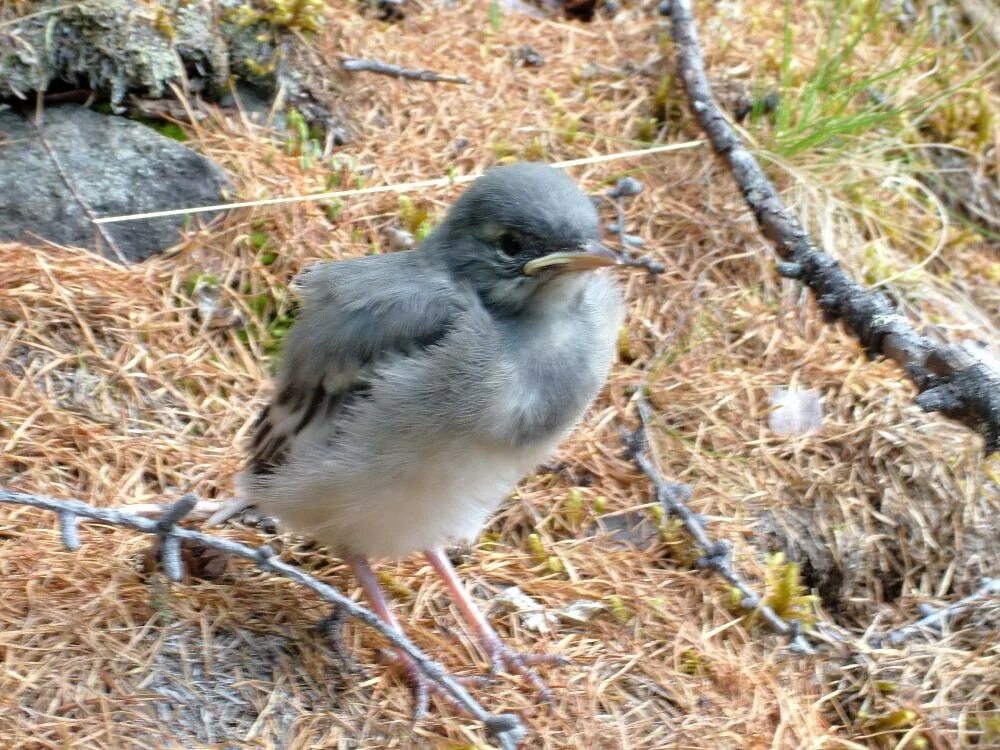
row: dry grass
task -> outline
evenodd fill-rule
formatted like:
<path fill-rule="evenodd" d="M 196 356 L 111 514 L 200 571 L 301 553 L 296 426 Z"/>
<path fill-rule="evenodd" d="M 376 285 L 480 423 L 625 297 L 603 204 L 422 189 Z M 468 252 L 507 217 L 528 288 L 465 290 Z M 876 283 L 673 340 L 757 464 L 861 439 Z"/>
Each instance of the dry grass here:
<path fill-rule="evenodd" d="M 547 672 L 558 702 L 551 712 L 506 678 L 478 691 L 489 708 L 521 712 L 532 732 L 528 747 L 661 748 L 987 747 L 1000 741 L 998 607 L 983 606 L 942 641 L 861 653 L 851 645 L 874 621 L 878 630 L 911 620 L 920 601 L 951 600 L 976 588 L 979 576 L 1000 572 L 1000 467 L 967 432 L 911 406 L 912 391 L 892 365 L 866 362 L 847 336 L 824 325 L 796 288 L 773 274 L 771 257 L 725 173 L 702 151 L 573 170 L 580 183 L 595 192 L 627 170 L 648 187 L 629 207 L 629 225 L 667 269 L 660 278 L 623 274 L 630 304 L 627 341 L 609 387 L 551 468 L 523 481 L 461 571 L 481 600 L 514 583 L 552 609 L 582 598 L 613 605 L 586 624 L 560 624 L 548 637 L 524 631 L 514 615 L 494 617 L 507 637 L 525 649 L 560 653 L 575 664 Z M 387 245 L 386 232 L 400 220 L 398 198 L 382 195 L 349 200 L 332 223 L 325 206 L 306 204 L 238 213 L 221 225 L 193 230 L 173 253 L 125 270 L 73 249 L 6 245 L 0 276 L 0 475 L 11 488 L 77 498 L 105 506 L 172 498 L 189 489 L 208 497 L 229 496 L 247 426 L 267 392 L 268 355 L 287 306 L 287 279 L 315 257 L 351 257 Z M 413 729 L 406 689 L 378 664 L 378 637 L 349 625 L 346 640 L 357 664 L 347 669 L 312 628 L 324 612 L 308 593 L 238 563 L 219 581 L 167 586 L 138 572 L 148 541 L 117 529 L 87 527 L 79 553 L 63 552 L 51 516 L 3 506 L 0 516 L 0 746 L 14 748 L 245 747 L 482 747 L 481 732 L 443 706 Z M 559 159 L 626 150 L 646 119 L 661 76 L 670 69 L 645 10 L 587 26 L 509 16 L 492 32 L 484 5 L 415 10 L 397 27 L 363 19 L 345 2 L 316 41 L 337 80 L 336 52 L 470 76 L 471 87 L 437 87 L 364 75 L 341 81 L 358 138 L 337 155 L 341 183 L 380 184 L 481 169 L 503 157 Z M 802 563 L 805 582 L 823 598 L 819 618 L 853 639 L 814 658 L 786 658 L 777 639 L 732 613 L 724 585 L 692 570 L 684 541 L 628 546 L 593 525 L 599 515 L 648 513 L 649 488 L 621 453 L 617 427 L 632 420 L 628 394 L 648 369 L 660 422 L 653 437 L 663 473 L 694 486 L 693 507 L 708 518 L 713 536 L 734 541 L 738 568 L 760 583 L 767 551 L 783 550 Z M 329 188 L 331 160 L 304 161 L 230 111 L 188 128 L 194 145 L 232 172 L 243 199 Z M 969 239 L 905 293 L 913 313 L 946 334 L 994 335 L 998 321 L 994 247 Z M 484 667 L 441 586 L 414 557 L 382 564 L 398 584 L 400 617 L 420 645 L 462 674 Z M 767 431 L 768 393 L 791 382 L 817 389 L 827 414 L 819 435 L 788 440 Z M 817 217 L 820 236 L 840 251 L 865 233 L 846 213 L 823 209 L 822 185 L 792 178 L 792 195 Z M 192 296 L 196 278 L 217 277 L 221 306 L 241 311 L 247 329 L 210 326 Z M 299 540 L 285 539 L 283 554 L 342 588 L 356 588 L 342 564 Z M 723 75 L 746 57 L 749 30 L 715 24 L 710 64 Z M 524 43 L 534 46 L 548 61 L 539 71 L 513 65 L 511 52 Z M 416 205 L 439 217 L 457 189 L 414 195 Z M 551 574 L 528 546 L 532 533 L 566 570 Z M 687 120 L 673 123 L 670 139 L 696 136 Z M 257 532 L 236 528 L 225 533 L 255 541 Z M 911 238 L 901 235 L 892 250 L 905 255 Z M 845 261 L 860 273 L 862 263 L 845 250 Z"/>

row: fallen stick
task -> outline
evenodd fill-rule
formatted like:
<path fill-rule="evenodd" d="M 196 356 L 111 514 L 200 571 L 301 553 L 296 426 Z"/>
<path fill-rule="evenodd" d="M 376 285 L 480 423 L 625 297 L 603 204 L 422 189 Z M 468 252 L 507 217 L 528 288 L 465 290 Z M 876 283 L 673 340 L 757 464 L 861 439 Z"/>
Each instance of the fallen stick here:
<path fill-rule="evenodd" d="M 24 505 L 53 511 L 58 514 L 61 537 L 64 545 L 71 550 L 79 549 L 78 522 L 83 518 L 128 528 L 160 537 L 163 566 L 171 580 L 180 580 L 183 575 L 180 553 L 181 542 L 189 541 L 250 561 L 262 569 L 278 574 L 313 591 L 322 599 L 334 605 L 337 612 L 346 613 L 372 627 L 409 656 L 423 673 L 446 692 L 457 705 L 483 724 L 489 734 L 506 750 L 515 750 L 524 735 L 524 730 L 518 718 L 512 714 L 492 714 L 486 711 L 444 667 L 428 657 L 403 633 L 387 625 L 371 611 L 355 602 L 334 588 L 299 569 L 280 560 L 272 548 L 266 545 L 257 548 L 176 525 L 200 505 L 195 495 L 185 495 L 173 504 L 161 506 L 162 512 L 158 519 L 147 518 L 118 509 L 97 508 L 78 500 L 61 500 L 38 495 L 15 492 L 0 488 L 0 503 Z"/>
<path fill-rule="evenodd" d="M 714 571 L 740 592 L 739 606 L 748 613 L 756 613 L 767 623 L 772 630 L 788 638 L 789 648 L 793 653 L 810 654 L 815 652 L 813 645 L 804 637 L 799 622 L 784 620 L 746 583 L 732 565 L 732 544 L 726 540 L 713 541 L 709 536 L 699 515 L 690 510 L 686 503 L 686 496 L 690 494 L 690 489 L 687 485 L 665 481 L 649 453 L 648 430 L 653 415 L 652 408 L 644 394 L 644 383 L 635 396 L 640 422 L 638 429 L 625 437 L 626 446 L 632 459 L 653 484 L 657 499 L 667 513 L 678 517 L 702 553 L 695 566 Z"/>
<path fill-rule="evenodd" d="M 933 631 L 940 633 L 949 620 L 970 609 L 979 601 L 994 596 L 1000 596 L 1000 578 L 985 578 L 979 589 L 968 596 L 940 609 L 930 611 L 925 616 L 913 623 L 893 630 L 885 634 L 870 636 L 868 640 L 875 647 L 888 646 L 892 647 L 900 645 L 918 634 Z"/>
<path fill-rule="evenodd" d="M 871 357 L 883 355 L 898 363 L 918 388 L 917 404 L 926 411 L 937 411 L 981 434 L 987 454 L 1000 449 L 1000 371 L 975 344 L 960 346 L 938 343 L 918 333 L 903 314 L 899 313 L 884 294 L 863 288 L 840 268 L 838 261 L 820 249 L 794 216 L 787 210 L 774 186 L 712 98 L 712 94 L 689 0 L 674 0 L 668 4 L 678 69 L 692 110 L 717 154 L 724 159 L 765 237 L 770 240 L 781 259 L 777 272 L 809 287 L 828 322 L 842 321 Z M 665 12 L 667 3 L 662 3 L 660 12 Z"/>
<path fill-rule="evenodd" d="M 431 70 L 406 68 L 375 59 L 346 57 L 341 59 L 341 67 L 347 72 L 370 72 L 398 78 L 428 82 L 437 82 L 461 84 L 469 84 L 470 80 L 464 77 L 441 74 Z"/>

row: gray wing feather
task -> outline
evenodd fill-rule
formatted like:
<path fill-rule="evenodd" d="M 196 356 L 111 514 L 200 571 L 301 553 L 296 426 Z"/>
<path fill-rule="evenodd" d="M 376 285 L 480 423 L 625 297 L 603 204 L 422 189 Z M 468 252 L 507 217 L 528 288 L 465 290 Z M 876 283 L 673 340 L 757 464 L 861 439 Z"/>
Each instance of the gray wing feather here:
<path fill-rule="evenodd" d="M 405 252 L 337 262 L 320 262 L 308 268 L 293 281 L 292 288 L 301 298 L 300 314 L 287 339 L 282 369 L 277 379 L 275 399 L 263 409 L 254 427 L 248 469 L 251 474 L 269 474 L 284 463 L 289 448 L 296 437 L 311 429 L 325 429 L 347 407 L 370 394 L 370 376 L 389 355 L 417 354 L 443 339 L 462 304 L 447 276 L 426 264 L 417 253 Z"/>

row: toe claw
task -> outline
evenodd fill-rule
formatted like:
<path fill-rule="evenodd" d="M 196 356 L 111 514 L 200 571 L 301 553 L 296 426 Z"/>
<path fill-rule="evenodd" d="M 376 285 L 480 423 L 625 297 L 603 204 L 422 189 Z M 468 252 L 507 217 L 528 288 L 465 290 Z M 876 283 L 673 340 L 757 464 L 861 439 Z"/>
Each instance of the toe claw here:
<path fill-rule="evenodd" d="M 411 686 L 414 698 L 414 706 L 412 714 L 412 721 L 415 723 L 421 720 L 428 713 L 429 707 L 429 690 L 426 681 L 420 678 L 415 685 Z"/>
<path fill-rule="evenodd" d="M 535 665 L 564 665 L 570 663 L 568 659 L 557 655 L 537 654 L 526 654 L 518 652 L 497 639 L 483 644 L 487 651 L 491 662 L 491 676 L 502 670 L 521 677 L 529 682 L 542 700 L 550 705 L 555 702 L 551 692 L 533 667 Z"/>
<path fill-rule="evenodd" d="M 449 697 L 435 682 L 431 681 L 410 657 L 402 651 L 386 650 L 383 655 L 388 665 L 400 671 L 411 692 L 414 704 L 411 716 L 414 724 L 425 717 L 428 713 L 431 693 L 439 694 Z"/>

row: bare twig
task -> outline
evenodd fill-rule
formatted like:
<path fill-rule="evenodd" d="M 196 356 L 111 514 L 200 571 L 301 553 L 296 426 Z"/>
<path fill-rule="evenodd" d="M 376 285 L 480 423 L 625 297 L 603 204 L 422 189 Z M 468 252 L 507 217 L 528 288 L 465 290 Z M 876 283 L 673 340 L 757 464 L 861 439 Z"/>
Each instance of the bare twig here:
<path fill-rule="evenodd" d="M 625 266 L 645 268 L 650 275 L 660 275 L 664 270 L 663 264 L 647 256 L 632 256 L 629 247 L 641 247 L 641 238 L 628 234 L 626 230 L 625 217 L 625 204 L 627 199 L 641 193 L 644 187 L 641 182 L 631 177 L 623 177 L 604 197 L 614 205 L 616 213 L 616 222 L 613 227 L 614 231 L 618 234 Z"/>
<path fill-rule="evenodd" d="M 896 310 L 885 295 L 865 289 L 841 270 L 836 260 L 820 249 L 783 203 L 776 189 L 713 100 L 692 15 L 690 0 L 673 0 L 670 9 L 678 67 L 693 112 L 719 156 L 723 157 L 764 235 L 771 241 L 782 260 L 778 265 L 780 275 L 799 280 L 812 290 L 828 322 L 842 321 L 871 356 L 883 355 L 898 363 L 920 390 L 915 402 L 926 411 L 938 411 L 978 432 L 984 439 L 986 452 L 1000 451 L 1000 373 L 996 366 L 970 348 L 937 343 L 917 332 L 906 318 Z"/>
<path fill-rule="evenodd" d="M 921 633 L 925 633 L 929 630 L 940 632 L 950 619 L 970 609 L 976 602 L 989 597 L 1000 595 L 1000 578 L 985 578 L 980 587 L 973 593 L 943 608 L 932 611 L 917 621 L 884 634 L 872 636 L 868 639 L 874 647 L 888 646 L 897 646 Z"/>
<path fill-rule="evenodd" d="M 208 500 L 198 499 L 195 505 L 184 518 L 188 520 L 206 520 L 223 509 L 231 506 L 237 500 Z M 128 512 L 134 515 L 152 518 L 162 518 L 166 506 L 159 503 L 146 503 L 140 504 L 128 505 Z"/>
<path fill-rule="evenodd" d="M 740 607 L 750 613 L 758 613 L 774 631 L 789 638 L 789 649 L 795 653 L 808 654 L 814 653 L 813 645 L 802 635 L 800 624 L 796 621 L 787 621 L 777 614 L 742 578 L 732 565 L 732 544 L 726 540 L 714 541 L 710 538 L 699 515 L 690 510 L 686 503 L 691 491 L 688 485 L 665 481 L 649 453 L 648 430 L 653 417 L 652 407 L 645 396 L 645 382 L 635 396 L 640 422 L 639 428 L 626 436 L 626 445 L 634 462 L 653 484 L 657 498 L 667 512 L 677 516 L 700 549 L 702 553 L 696 564 L 700 568 L 713 570 L 741 593 Z"/>
<path fill-rule="evenodd" d="M 469 84 L 470 80 L 464 77 L 441 74 L 430 70 L 405 68 L 375 59 L 346 57 L 341 59 L 341 67 L 347 72 L 370 72 L 394 77 L 427 82 L 437 82 L 463 84 Z"/>
<path fill-rule="evenodd" d="M 363 622 L 376 630 L 407 655 L 428 678 L 441 686 L 458 706 L 483 724 L 492 737 L 506 750 L 516 748 L 525 734 L 519 718 L 512 714 L 492 714 L 486 711 L 444 667 L 428 657 L 403 633 L 383 623 L 374 613 L 345 596 L 336 589 L 278 558 L 272 548 L 266 545 L 257 548 L 176 525 L 196 507 L 197 499 L 192 495 L 186 495 L 172 505 L 166 506 L 159 519 L 150 519 L 117 509 L 96 508 L 78 500 L 60 500 L 44 496 L 15 492 L 0 488 L 0 503 L 26 505 L 59 513 L 61 534 L 64 544 L 72 550 L 79 546 L 76 528 L 78 519 L 90 519 L 159 536 L 163 542 L 163 557 L 168 576 L 178 581 L 183 573 L 177 551 L 181 542 L 195 542 L 230 555 L 248 560 L 265 570 L 276 573 L 311 590 L 342 612 Z M 175 548 L 174 562 L 168 563 L 168 544 Z"/>

